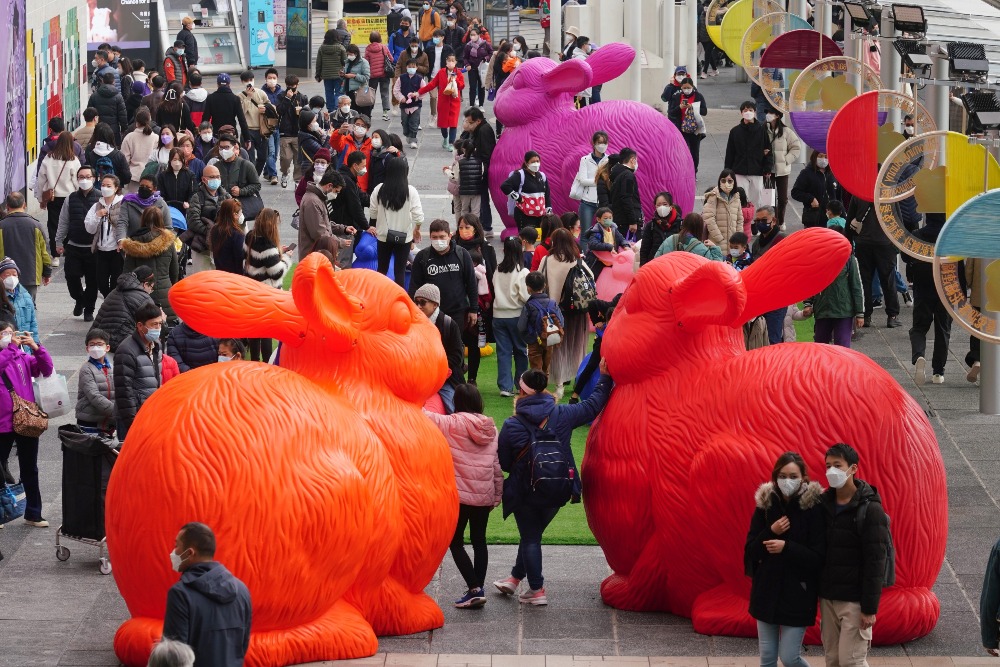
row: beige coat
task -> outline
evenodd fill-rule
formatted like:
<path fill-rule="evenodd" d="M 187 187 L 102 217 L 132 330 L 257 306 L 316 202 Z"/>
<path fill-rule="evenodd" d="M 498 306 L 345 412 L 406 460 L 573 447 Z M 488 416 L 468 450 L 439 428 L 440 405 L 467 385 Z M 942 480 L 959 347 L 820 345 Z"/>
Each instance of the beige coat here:
<path fill-rule="evenodd" d="M 773 131 L 768 126 L 768 136 L 771 141 L 772 152 L 774 160 L 776 176 L 788 176 L 791 170 L 791 166 L 798 160 L 801 153 L 801 141 L 790 127 L 785 126 L 780 137 L 775 137 Z"/>
<path fill-rule="evenodd" d="M 121 151 L 128 161 L 133 182 L 138 182 L 145 167 L 154 151 L 160 146 L 160 134 L 152 131 L 149 135 L 144 134 L 143 128 L 138 127 L 125 136 L 122 142 Z M 123 187 L 129 185 L 122 183 Z"/>
<path fill-rule="evenodd" d="M 734 190 L 728 203 L 721 198 L 717 187 L 706 193 L 702 214 L 711 241 L 720 247 L 724 255 L 728 252 L 729 244 L 729 239 L 733 233 L 744 230 L 741 202 L 738 193 Z"/>

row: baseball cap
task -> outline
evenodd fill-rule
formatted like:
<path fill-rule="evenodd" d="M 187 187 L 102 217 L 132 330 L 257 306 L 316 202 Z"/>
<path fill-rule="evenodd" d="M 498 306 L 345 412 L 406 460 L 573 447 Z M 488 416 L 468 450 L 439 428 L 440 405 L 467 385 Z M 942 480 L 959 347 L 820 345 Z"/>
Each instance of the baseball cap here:
<path fill-rule="evenodd" d="M 217 78 L 217 85 L 229 85 L 231 82 L 231 78 L 229 74 L 225 73 L 220 73 Z"/>

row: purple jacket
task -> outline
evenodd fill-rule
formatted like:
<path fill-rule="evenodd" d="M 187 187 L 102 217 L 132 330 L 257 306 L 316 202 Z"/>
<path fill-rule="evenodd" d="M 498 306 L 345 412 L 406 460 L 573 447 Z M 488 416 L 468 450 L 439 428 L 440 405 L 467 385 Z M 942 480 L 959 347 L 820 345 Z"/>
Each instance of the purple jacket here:
<path fill-rule="evenodd" d="M 14 391 L 22 398 L 29 401 L 34 401 L 34 393 L 31 378 L 50 375 L 53 371 L 54 366 L 50 356 L 43 346 L 39 345 L 38 351 L 33 354 L 26 354 L 15 346 L 11 345 L 0 351 L 0 373 L 9 380 Z M 13 404 L 9 393 L 4 385 L 0 391 L 0 433 L 10 433 L 13 429 L 12 422 Z"/>

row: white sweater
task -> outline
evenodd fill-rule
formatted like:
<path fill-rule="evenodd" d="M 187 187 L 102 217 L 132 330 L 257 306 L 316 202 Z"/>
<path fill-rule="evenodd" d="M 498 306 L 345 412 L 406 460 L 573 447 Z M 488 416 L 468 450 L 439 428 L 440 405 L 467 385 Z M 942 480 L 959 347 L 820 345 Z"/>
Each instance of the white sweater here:
<path fill-rule="evenodd" d="M 47 155 L 41 164 L 33 192 L 40 203 L 43 191 L 53 188 L 55 197 L 66 197 L 78 189 L 76 174 L 81 165 L 79 159 L 75 157 L 68 161 L 59 160 L 51 155 Z"/>
<path fill-rule="evenodd" d="M 409 192 L 407 200 L 399 211 L 388 210 L 378 199 L 383 184 L 379 184 L 372 192 L 371 197 L 370 216 L 375 222 L 376 238 L 384 243 L 389 230 L 401 231 L 406 233 L 406 242 L 412 241 L 413 231 L 416 225 L 423 222 L 424 217 L 418 191 L 413 185 L 408 186 Z"/>
<path fill-rule="evenodd" d="M 594 162 L 592 153 L 588 153 L 581 158 L 579 167 L 576 179 L 583 188 L 583 194 L 582 201 L 596 205 L 597 201 L 596 179 L 596 175 L 599 165 L 607 161 L 607 155 L 603 156 L 599 163 Z"/>
<path fill-rule="evenodd" d="M 493 280 L 495 296 L 493 318 L 516 318 L 520 316 L 524 304 L 530 297 L 524 280 L 530 271 L 526 267 L 517 272 L 504 273 L 497 270 L 494 274 Z"/>

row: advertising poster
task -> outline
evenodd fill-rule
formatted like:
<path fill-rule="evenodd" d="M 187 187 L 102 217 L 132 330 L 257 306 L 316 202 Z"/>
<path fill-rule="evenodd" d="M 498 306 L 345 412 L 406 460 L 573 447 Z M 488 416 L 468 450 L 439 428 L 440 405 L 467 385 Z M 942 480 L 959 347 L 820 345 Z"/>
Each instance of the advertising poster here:
<path fill-rule="evenodd" d="M 274 64 L 275 58 L 274 15 L 274 0 L 246 0 L 244 18 L 246 22 L 248 33 L 247 45 L 248 45 L 249 64 L 251 68 L 270 66 Z"/>
<path fill-rule="evenodd" d="M 286 46 L 287 56 L 287 68 L 309 73 L 311 62 L 311 54 L 309 50 L 309 5 L 308 0 L 287 0 Z"/>
<path fill-rule="evenodd" d="M 387 33 L 387 16 L 344 16 L 347 25 L 347 29 L 351 32 L 351 43 L 360 46 L 363 52 L 369 43 L 370 32 L 377 31 L 382 35 L 382 40 L 383 44 L 387 44 L 389 35 Z"/>
<path fill-rule="evenodd" d="M 0 24 L 8 27 L 13 33 L 12 38 L 5 40 L 0 48 L 0 70 L 6 78 L 6 84 L 0 87 L 1 104 L 4 112 L 4 122 L 0 129 L 0 145 L 8 147 L 0 164 L 0 181 L 3 187 L 3 195 L 25 188 L 26 164 L 26 115 L 27 69 L 26 44 L 25 0 L 0 0 Z"/>
<path fill-rule="evenodd" d="M 150 21 L 151 17 L 150 2 L 146 0 L 89 0 L 88 5 L 87 30 L 87 48 L 91 51 L 95 50 L 101 43 L 106 42 L 117 45 L 124 49 L 150 49 Z"/>
<path fill-rule="evenodd" d="M 286 0 L 274 0 L 274 34 L 276 46 L 276 50 L 285 50 L 287 37 L 287 5 Z"/>

